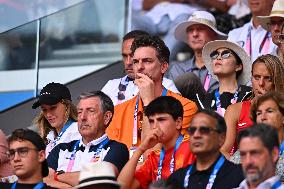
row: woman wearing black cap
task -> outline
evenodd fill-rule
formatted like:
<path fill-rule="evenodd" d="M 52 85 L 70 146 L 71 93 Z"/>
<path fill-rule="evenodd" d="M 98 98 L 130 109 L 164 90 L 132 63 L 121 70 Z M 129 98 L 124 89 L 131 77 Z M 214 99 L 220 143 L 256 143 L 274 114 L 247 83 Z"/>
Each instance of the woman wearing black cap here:
<path fill-rule="evenodd" d="M 69 142 L 73 140 L 77 140 L 81 137 L 78 131 L 77 120 L 77 112 L 76 107 L 71 101 L 71 95 L 69 89 L 65 86 L 59 83 L 53 83 L 53 82 L 46 85 L 41 91 L 38 100 L 31 106 L 35 109 L 40 106 L 42 111 L 34 120 L 35 125 L 37 125 L 40 130 L 41 135 L 47 144 L 46 151 L 46 157 L 49 153 L 57 144 Z"/>

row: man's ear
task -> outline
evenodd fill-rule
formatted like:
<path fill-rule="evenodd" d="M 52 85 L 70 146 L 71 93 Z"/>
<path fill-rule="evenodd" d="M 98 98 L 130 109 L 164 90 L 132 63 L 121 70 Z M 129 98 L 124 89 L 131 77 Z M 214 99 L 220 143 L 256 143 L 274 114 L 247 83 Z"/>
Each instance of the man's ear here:
<path fill-rule="evenodd" d="M 161 65 L 161 71 L 163 75 L 168 69 L 168 65 L 169 66 L 168 62 L 163 62 Z"/>
<path fill-rule="evenodd" d="M 271 155 L 272 155 L 272 159 L 274 163 L 278 163 L 277 162 L 279 158 L 279 148 L 275 146 L 272 150 Z"/>
<path fill-rule="evenodd" d="M 182 117 L 178 117 L 176 121 L 176 128 L 177 130 L 181 130 L 182 128 L 183 118 Z"/>
<path fill-rule="evenodd" d="M 109 124 L 113 115 L 111 111 L 108 111 L 104 113 L 104 124 L 107 125 Z"/>
<path fill-rule="evenodd" d="M 43 162 L 46 158 L 45 150 L 42 150 L 38 152 L 38 158 L 40 162 Z"/>

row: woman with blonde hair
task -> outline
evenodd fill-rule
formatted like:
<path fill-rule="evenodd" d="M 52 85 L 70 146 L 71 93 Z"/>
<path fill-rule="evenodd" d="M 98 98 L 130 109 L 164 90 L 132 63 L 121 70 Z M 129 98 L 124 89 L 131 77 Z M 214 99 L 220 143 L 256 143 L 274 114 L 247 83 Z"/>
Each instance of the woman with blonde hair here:
<path fill-rule="evenodd" d="M 46 156 L 48 156 L 49 152 L 57 145 L 60 143 L 64 143 L 79 139 L 80 135 L 78 131 L 77 120 L 77 110 L 75 105 L 71 101 L 71 95 L 69 89 L 65 86 L 59 83 L 52 82 L 46 85 L 41 91 L 38 99 L 33 105 L 33 110 L 40 106 L 41 108 L 41 112 L 34 120 L 35 125 L 39 128 L 41 136 L 45 141 L 47 145 L 46 150 Z"/>
<path fill-rule="evenodd" d="M 228 158 L 238 149 L 236 145 L 235 140 L 239 131 L 252 125 L 253 123 L 250 117 L 250 107 L 251 103 L 255 98 L 264 94 L 270 91 L 276 91 L 284 93 L 284 64 L 281 63 L 277 57 L 269 54 L 266 55 L 263 55 L 259 57 L 253 62 L 252 67 L 252 80 L 251 78 L 252 86 L 252 95 L 249 100 L 230 105 L 227 109 L 224 117 L 227 125 L 227 129 L 226 138 L 225 142 L 221 149 L 222 153 Z"/>

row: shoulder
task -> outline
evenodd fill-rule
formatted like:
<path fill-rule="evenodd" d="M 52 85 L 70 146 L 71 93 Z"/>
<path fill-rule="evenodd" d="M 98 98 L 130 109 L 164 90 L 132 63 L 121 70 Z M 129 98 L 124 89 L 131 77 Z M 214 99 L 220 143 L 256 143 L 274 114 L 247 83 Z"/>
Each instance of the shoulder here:
<path fill-rule="evenodd" d="M 232 40 L 234 41 L 238 39 L 238 38 L 241 34 L 243 32 L 247 32 L 248 28 L 250 24 L 250 22 L 247 23 L 241 27 L 237 28 L 234 29 L 230 31 L 228 35 L 228 39 L 226 39 L 230 41 Z"/>
<path fill-rule="evenodd" d="M 122 152 L 123 151 L 128 153 L 128 149 L 126 145 L 122 143 L 118 142 L 114 140 L 110 140 L 109 145 L 110 148 L 114 150 Z"/>
<path fill-rule="evenodd" d="M 114 89 L 118 88 L 120 82 L 122 78 L 116 78 L 118 79 L 113 79 L 108 81 L 103 87 L 101 90 L 101 91 L 105 93 L 109 93 L 110 89 L 112 91 Z"/>

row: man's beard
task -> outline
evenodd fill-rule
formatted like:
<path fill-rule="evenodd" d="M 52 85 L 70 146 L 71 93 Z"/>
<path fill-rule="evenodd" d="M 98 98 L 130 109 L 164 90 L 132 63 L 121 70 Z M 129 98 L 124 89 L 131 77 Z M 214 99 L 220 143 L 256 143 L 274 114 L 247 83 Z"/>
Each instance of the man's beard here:
<path fill-rule="evenodd" d="M 263 179 L 263 175 L 262 171 L 259 170 L 259 168 L 252 166 L 254 165 L 250 165 L 246 168 L 248 169 L 249 168 L 251 169 L 252 168 L 258 171 L 254 173 L 250 173 L 248 174 L 245 172 L 246 179 L 248 183 L 258 183 L 262 181 Z"/>

